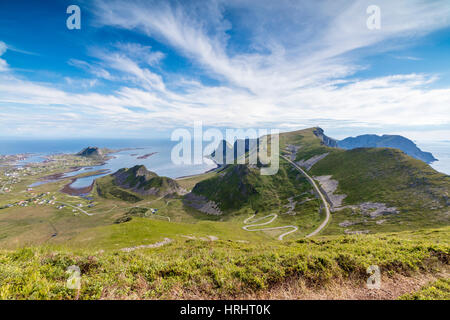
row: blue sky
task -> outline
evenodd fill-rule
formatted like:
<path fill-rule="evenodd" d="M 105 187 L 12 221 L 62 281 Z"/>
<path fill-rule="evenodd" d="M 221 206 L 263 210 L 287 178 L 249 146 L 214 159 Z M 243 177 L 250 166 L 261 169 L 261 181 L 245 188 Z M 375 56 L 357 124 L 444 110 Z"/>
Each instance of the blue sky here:
<path fill-rule="evenodd" d="M 202 120 L 205 127 L 234 128 L 277 128 L 281 130 L 292 130 L 319 125 L 336 138 L 365 133 L 396 133 L 420 140 L 446 140 L 450 135 L 450 6 L 449 0 L 361 1 L 273 1 L 268 0 L 161 1 L 43 1 L 3 0 L 0 4 L 0 137 L 41 137 L 45 138 L 88 137 L 138 137 L 147 138 L 167 136 L 176 128 L 193 126 L 195 121 Z M 81 30 L 68 30 L 66 26 L 66 7 L 76 3 L 81 9 Z M 381 12 L 381 30 L 369 30 L 366 25 L 368 5 L 379 5 Z"/>

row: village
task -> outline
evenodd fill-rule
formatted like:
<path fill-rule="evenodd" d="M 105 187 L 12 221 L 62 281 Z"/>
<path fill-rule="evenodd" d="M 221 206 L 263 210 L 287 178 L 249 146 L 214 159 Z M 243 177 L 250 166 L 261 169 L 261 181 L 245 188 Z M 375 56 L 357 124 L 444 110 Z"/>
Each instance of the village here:
<path fill-rule="evenodd" d="M 42 157 L 46 159 L 41 162 L 26 163 L 22 164 L 19 162 L 25 160 L 30 156 L 27 154 L 20 154 L 16 155 L 4 155 L 0 156 L 0 196 L 2 195 L 0 203 L 0 210 L 13 207 L 44 206 L 53 206 L 60 211 L 65 208 L 76 214 L 81 212 L 86 213 L 82 208 L 93 208 L 95 205 L 90 197 L 71 197 L 63 203 L 61 198 L 58 202 L 57 193 L 60 197 L 65 195 L 58 192 L 38 192 L 34 190 L 34 186 L 38 186 L 45 183 L 57 181 L 57 177 L 65 172 L 77 170 L 79 168 L 96 164 L 96 162 L 88 159 L 71 155 L 58 154 Z"/>

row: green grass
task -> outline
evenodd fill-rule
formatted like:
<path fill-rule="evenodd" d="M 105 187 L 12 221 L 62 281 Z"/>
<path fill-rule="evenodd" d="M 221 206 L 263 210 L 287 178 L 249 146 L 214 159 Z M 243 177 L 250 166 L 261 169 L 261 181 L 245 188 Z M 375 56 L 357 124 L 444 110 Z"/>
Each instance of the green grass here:
<path fill-rule="evenodd" d="M 412 158 L 398 150 L 387 148 L 377 148 L 369 149 L 364 148 L 345 151 L 340 150 L 332 153 L 314 165 L 310 171 L 313 176 L 330 175 L 339 182 L 338 188 L 334 193 L 347 195 L 342 205 L 365 203 L 366 201 L 384 203 L 391 207 L 396 207 L 401 213 L 384 216 L 373 219 L 348 209 L 334 213 L 332 223 L 325 233 L 339 233 L 344 230 L 336 224 L 348 220 L 361 223 L 347 228 L 351 230 L 367 230 L 374 232 L 398 231 L 419 228 L 431 228 L 449 224 L 448 207 L 448 200 L 446 196 L 450 191 L 450 176 L 439 173 L 423 162 Z M 375 223 L 380 219 L 386 220 L 381 224 Z"/>
<path fill-rule="evenodd" d="M 329 153 L 325 158 L 319 161 L 310 169 L 309 174 L 313 176 L 331 175 L 339 184 L 335 194 L 346 194 L 343 205 L 356 205 L 366 202 L 373 202 L 384 203 L 391 207 L 396 207 L 401 213 L 378 217 L 374 219 L 363 215 L 357 210 L 347 209 L 333 213 L 331 221 L 322 234 L 341 234 L 347 229 L 351 231 L 387 232 L 407 230 L 413 230 L 419 228 L 433 228 L 450 224 L 449 210 L 450 176 L 437 172 L 426 163 L 408 156 L 400 150 L 389 148 L 361 148 L 350 150 L 343 150 L 324 146 L 314 134 L 314 128 L 280 134 L 280 146 L 282 150 L 289 144 L 300 146 L 295 160 L 305 160 L 320 154 Z M 358 223 L 348 227 L 340 227 L 339 224 L 345 221 Z"/>
<path fill-rule="evenodd" d="M 128 190 L 122 188 L 118 186 L 114 183 L 114 178 L 110 175 L 95 180 L 95 190 L 99 196 L 108 199 L 115 199 L 122 200 L 127 202 L 134 203 L 141 201 L 145 198 L 137 194 Z"/>
<path fill-rule="evenodd" d="M 65 272 L 70 265 L 78 265 L 82 274 L 81 299 L 117 298 L 145 298 L 166 299 L 195 297 L 200 298 L 244 298 L 250 295 L 264 292 L 289 281 L 305 281 L 311 286 L 324 286 L 336 279 L 346 279 L 353 282 L 355 287 L 363 286 L 367 278 L 366 269 L 369 265 L 378 265 L 383 275 L 389 276 L 398 273 L 414 276 L 417 272 L 434 272 L 448 264 L 450 251 L 449 242 L 450 227 L 437 230 L 432 238 L 419 232 L 414 239 L 405 240 L 401 234 L 365 236 L 346 236 L 324 237 L 314 240 L 302 240 L 283 243 L 269 242 L 240 243 L 235 241 L 223 240 L 212 242 L 178 239 L 163 247 L 137 250 L 129 253 L 111 249 L 103 251 L 88 246 L 84 249 L 77 245 L 73 247 L 33 247 L 12 251 L 0 250 L 0 299 L 73 299 L 76 293 L 66 288 L 65 283 L 68 276 Z M 436 243 L 433 238 L 445 239 L 444 243 Z"/>
<path fill-rule="evenodd" d="M 403 295 L 398 299 L 405 300 L 450 300 L 450 279 L 440 279 L 425 286 L 418 291 L 414 293 Z"/>
<path fill-rule="evenodd" d="M 228 212 L 240 209 L 244 207 L 249 207 L 255 211 L 267 212 L 275 209 L 280 210 L 282 206 L 286 204 L 289 197 L 295 197 L 312 189 L 305 178 L 298 173 L 293 167 L 281 158 L 278 174 L 265 176 L 259 174 L 259 170 L 243 165 L 230 165 L 220 173 L 210 178 L 197 183 L 193 189 L 193 193 L 200 194 L 217 203 L 223 211 Z"/>
<path fill-rule="evenodd" d="M 316 176 L 325 175 L 331 175 L 340 182 L 337 192 L 348 194 L 344 201 L 347 205 L 367 201 L 387 201 L 395 205 L 404 206 L 407 201 L 412 206 L 432 205 L 441 206 L 445 204 L 443 194 L 450 189 L 450 176 L 439 173 L 423 162 L 408 156 L 399 150 L 387 148 L 362 148 L 345 151 L 340 150 L 331 154 L 313 166 L 311 173 Z"/>

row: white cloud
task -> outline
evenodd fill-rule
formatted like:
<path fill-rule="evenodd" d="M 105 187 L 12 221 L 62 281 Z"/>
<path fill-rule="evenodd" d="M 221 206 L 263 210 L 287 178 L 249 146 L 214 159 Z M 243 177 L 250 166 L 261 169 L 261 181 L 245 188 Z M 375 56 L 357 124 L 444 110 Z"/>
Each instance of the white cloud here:
<path fill-rule="evenodd" d="M 371 1 L 341 2 L 337 1 L 303 2 L 279 1 L 258 1 L 258 5 L 251 1 L 217 1 L 172 5 L 167 2 L 136 1 L 131 3 L 115 1 L 97 1 L 95 8 L 99 24 L 139 32 L 166 44 L 200 68 L 203 74 L 218 81 L 217 85 L 204 85 L 197 76 L 183 73 L 167 76 L 163 68 L 165 54 L 142 44 L 117 42 L 109 48 L 94 48 L 90 52 L 94 59 L 88 62 L 72 59 L 69 63 L 98 77 L 119 84 L 120 88 L 107 94 L 92 93 L 74 94 L 53 88 L 51 84 L 38 84 L 13 77 L 0 77 L 0 106 L 8 105 L 33 108 L 29 118 L 35 119 L 35 130 L 39 132 L 40 126 L 59 123 L 65 119 L 72 119 L 70 124 L 88 133 L 87 124 L 116 131 L 135 132 L 149 128 L 167 128 L 179 126 L 191 126 L 195 120 L 203 120 L 205 125 L 235 127 L 272 127 L 289 128 L 328 124 L 345 127 L 354 126 L 398 126 L 407 127 L 449 125 L 450 88 L 437 89 L 430 86 L 438 79 L 435 75 L 414 73 L 366 79 L 350 78 L 356 71 L 366 67 L 358 65 L 356 50 L 364 48 L 370 52 L 387 51 L 395 44 L 407 44 L 428 32 L 447 26 L 450 8 L 445 1 L 379 1 L 382 12 L 382 29 L 374 32 L 366 28 L 366 8 Z M 8 128 L 13 123 L 23 123 L 23 119 L 12 110 L 7 117 L 0 119 L 0 128 Z M 37 114 L 50 108 L 52 112 L 51 119 Z M 233 13 L 233 24 L 226 17 Z M 90 82 L 86 79 L 86 90 Z"/>
<path fill-rule="evenodd" d="M 3 72 L 8 70 L 8 66 L 7 62 L 3 59 L 0 58 L 0 72 Z M 0 57 L 7 51 L 7 47 L 5 43 L 0 41 Z"/>

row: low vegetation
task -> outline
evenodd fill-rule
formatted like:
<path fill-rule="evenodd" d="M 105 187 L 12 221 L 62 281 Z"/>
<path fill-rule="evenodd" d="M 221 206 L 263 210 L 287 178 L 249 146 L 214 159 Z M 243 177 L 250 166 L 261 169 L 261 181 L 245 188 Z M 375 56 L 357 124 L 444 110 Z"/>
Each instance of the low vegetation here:
<path fill-rule="evenodd" d="M 130 299 L 153 298 L 162 299 L 185 298 L 243 298 L 260 294 L 288 281 L 304 281 L 311 287 L 324 286 L 338 279 L 347 279 L 353 282 L 355 287 L 363 287 L 367 279 L 366 268 L 370 265 L 379 265 L 383 278 L 398 273 L 412 276 L 420 272 L 436 272 L 449 265 L 450 253 L 449 238 L 450 228 L 435 230 L 431 237 L 419 231 L 411 240 L 404 241 L 401 234 L 389 234 L 369 236 L 346 236 L 324 237 L 314 240 L 300 240 L 283 243 L 271 242 L 244 243 L 233 241 L 176 240 L 162 247 L 128 252 L 117 250 L 99 251 L 53 247 L 24 248 L 16 251 L 0 251 L 0 299 L 72 299 L 78 294 L 73 290 L 66 288 L 67 268 L 72 265 L 78 266 L 83 274 L 79 299 L 122 298 Z M 439 284 L 440 291 L 448 291 L 448 282 L 444 281 L 444 285 Z"/>
<path fill-rule="evenodd" d="M 440 279 L 432 283 L 425 286 L 419 291 L 401 296 L 399 299 L 404 300 L 450 300 L 450 279 Z"/>

